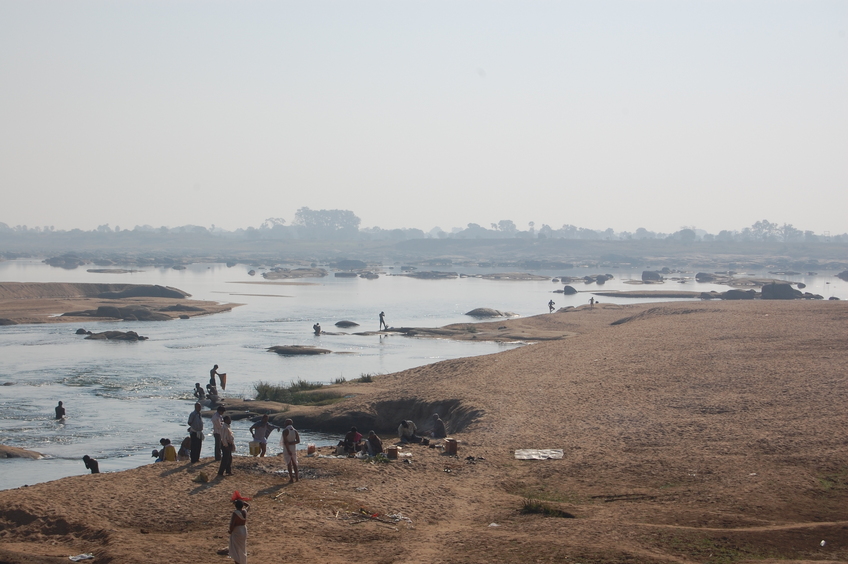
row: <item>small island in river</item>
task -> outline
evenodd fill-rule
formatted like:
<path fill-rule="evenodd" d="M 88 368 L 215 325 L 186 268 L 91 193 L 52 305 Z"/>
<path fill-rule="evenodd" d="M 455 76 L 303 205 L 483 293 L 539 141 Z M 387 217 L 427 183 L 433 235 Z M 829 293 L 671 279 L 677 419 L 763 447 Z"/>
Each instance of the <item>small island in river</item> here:
<path fill-rule="evenodd" d="M 36 283 L 0 282 L 0 324 L 7 325 L 37 323 L 78 322 L 82 320 L 166 320 L 191 317 L 228 311 L 240 304 L 222 303 L 189 299 L 190 295 L 178 289 L 155 285 L 76 283 Z"/>

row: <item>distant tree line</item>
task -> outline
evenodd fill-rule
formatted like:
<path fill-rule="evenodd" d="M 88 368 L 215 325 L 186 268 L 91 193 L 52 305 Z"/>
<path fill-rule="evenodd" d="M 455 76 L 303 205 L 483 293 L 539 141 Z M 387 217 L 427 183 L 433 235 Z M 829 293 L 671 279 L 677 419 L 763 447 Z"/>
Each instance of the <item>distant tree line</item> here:
<path fill-rule="evenodd" d="M 795 228 L 792 224 L 779 224 L 762 220 L 740 230 L 722 230 L 717 235 L 692 227 L 684 227 L 673 233 L 653 232 L 641 227 L 632 232 L 625 231 L 617 232 L 611 228 L 596 230 L 566 224 L 557 229 L 545 224 L 537 228 L 534 222 L 529 222 L 526 230 L 521 230 L 512 220 L 500 220 L 487 228 L 472 222 L 464 228 L 454 228 L 447 232 L 436 226 L 427 232 L 417 228 L 385 229 L 378 227 L 361 228 L 361 219 L 350 210 L 312 210 L 306 206 L 297 210 L 290 225 L 282 218 L 269 218 L 257 227 L 250 227 L 227 231 L 214 225 L 207 227 L 192 225 L 169 227 L 136 226 L 132 229 L 111 228 L 107 223 L 89 231 L 74 229 L 66 231 L 56 230 L 51 226 L 31 227 L 24 225 L 10 226 L 0 221 L 0 242 L 5 237 L 48 240 L 57 237 L 77 238 L 89 242 L 119 237 L 127 242 L 137 239 L 166 238 L 173 235 L 191 238 L 207 238 L 216 237 L 245 240 L 316 240 L 401 241 L 432 238 L 441 239 L 538 239 L 607 240 L 671 240 L 683 243 L 714 242 L 848 243 L 848 233 L 834 235 Z"/>

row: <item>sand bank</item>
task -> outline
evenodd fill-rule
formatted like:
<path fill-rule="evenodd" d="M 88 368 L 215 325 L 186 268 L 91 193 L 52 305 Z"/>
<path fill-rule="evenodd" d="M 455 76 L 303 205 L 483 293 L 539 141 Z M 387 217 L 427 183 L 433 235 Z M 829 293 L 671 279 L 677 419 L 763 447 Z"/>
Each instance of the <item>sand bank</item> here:
<path fill-rule="evenodd" d="M 82 323 L 86 321 L 115 319 L 111 317 L 99 317 L 95 315 L 74 316 L 62 315 L 71 312 L 93 312 L 101 308 L 133 308 L 154 313 L 157 318 L 170 319 L 203 315 L 228 311 L 240 304 L 223 304 L 216 302 L 188 299 L 188 294 L 177 289 L 148 285 L 122 284 L 52 283 L 31 283 L 1 282 L 0 287 L 0 320 L 8 320 L 13 323 Z M 109 297 L 105 296 L 129 296 L 125 297 Z"/>
<path fill-rule="evenodd" d="M 201 484 L 192 481 L 201 470 L 214 476 L 215 462 L 157 464 L 119 473 L 79 476 L 0 493 L 0 562 L 53 562 L 74 553 L 93 552 L 99 562 L 226 562 L 216 551 L 224 548 L 233 490 L 252 497 L 248 546 L 251 562 L 277 562 L 283 549 L 292 561 L 340 563 L 368 560 L 379 562 L 644 562 L 651 563 L 848 561 L 848 414 L 846 325 L 848 305 L 842 302 L 756 302 L 658 304 L 587 308 L 492 324 L 520 323 L 526 330 L 567 336 L 492 355 L 446 361 L 376 378 L 372 384 L 347 384 L 353 397 L 320 412 L 287 411 L 299 426 L 308 419 L 335 422 L 341 435 L 345 421 L 362 421 L 390 437 L 402 412 L 424 427 L 430 411 L 438 409 L 459 444 L 458 457 L 445 456 L 437 450 L 413 445 L 409 463 L 372 464 L 356 460 L 300 456 L 304 479 L 289 486 L 281 459 L 235 458 L 234 476 Z M 516 448 L 563 448 L 563 460 L 523 461 L 513 458 Z M 521 513 L 526 499 L 534 499 L 574 518 Z"/>

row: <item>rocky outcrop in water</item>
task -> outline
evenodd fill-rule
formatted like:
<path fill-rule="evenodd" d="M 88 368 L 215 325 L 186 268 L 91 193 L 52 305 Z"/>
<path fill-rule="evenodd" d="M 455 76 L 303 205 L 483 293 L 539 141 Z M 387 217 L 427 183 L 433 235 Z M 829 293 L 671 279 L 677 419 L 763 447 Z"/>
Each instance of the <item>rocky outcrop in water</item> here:
<path fill-rule="evenodd" d="M 335 327 L 345 328 L 358 327 L 359 325 L 358 323 L 351 321 L 343 320 L 335 323 Z"/>
<path fill-rule="evenodd" d="M 91 340 L 107 340 L 130 341 L 140 341 L 147 340 L 148 337 L 141 336 L 133 331 L 121 332 L 123 331 L 106 331 L 99 333 L 91 333 L 84 339 Z"/>
<path fill-rule="evenodd" d="M 298 278 L 317 277 L 322 277 L 327 276 L 327 271 L 321 268 L 301 268 L 291 269 L 276 267 L 269 271 L 262 274 L 264 278 L 269 280 Z"/>
<path fill-rule="evenodd" d="M 99 306 L 96 310 L 87 310 L 63 313 L 62 317 L 83 317 L 102 318 L 119 319 L 127 321 L 163 321 L 172 319 L 169 315 L 151 310 L 146 308 L 136 307 Z"/>
<path fill-rule="evenodd" d="M 566 285 L 563 289 L 563 294 L 566 295 L 573 295 L 578 293 L 578 291 L 573 287 L 569 285 Z"/>
<path fill-rule="evenodd" d="M 429 271 L 409 271 L 399 275 L 402 276 L 406 276 L 421 279 L 453 279 L 458 278 L 458 272 Z"/>
<path fill-rule="evenodd" d="M 268 352 L 273 352 L 280 355 L 287 356 L 314 355 L 327 354 L 333 352 L 329 350 L 310 346 L 296 345 L 284 345 L 282 346 L 272 346 L 267 349 Z"/>
<path fill-rule="evenodd" d="M 0 326 L 2 326 L 17 325 L 17 322 L 13 320 L 5 318 L 0 318 Z"/>
<path fill-rule="evenodd" d="M 140 285 L 138 286 L 132 286 L 120 291 L 112 292 L 102 292 L 97 297 L 101 299 L 117 299 L 141 297 L 168 298 L 183 299 L 191 295 L 176 288 L 154 285 Z"/>
<path fill-rule="evenodd" d="M 84 265 L 89 262 L 74 255 L 66 255 L 64 256 L 47 258 L 43 262 L 51 266 L 58 267 L 70 270 Z"/>
<path fill-rule="evenodd" d="M 4 445 L 0 445 L 0 458 L 21 458 L 38 459 L 43 458 L 43 455 L 37 452 L 21 448 Z"/>
<path fill-rule="evenodd" d="M 663 282 L 663 277 L 661 273 L 656 271 L 646 271 L 648 270 L 642 272 L 642 276 L 641 277 L 643 282 Z"/>
<path fill-rule="evenodd" d="M 779 299 L 790 299 L 802 298 L 803 294 L 798 290 L 793 289 L 790 284 L 781 284 L 773 283 L 762 286 L 761 298 L 766 300 Z"/>
<path fill-rule="evenodd" d="M 516 317 L 517 314 L 510 312 L 505 312 L 489 308 L 477 308 L 464 314 L 472 317 L 483 318 L 512 317 Z"/>
<path fill-rule="evenodd" d="M 847 281 L 848 281 L 848 270 L 844 270 L 846 271 L 840 272 L 839 274 L 835 275 L 842 280 Z"/>

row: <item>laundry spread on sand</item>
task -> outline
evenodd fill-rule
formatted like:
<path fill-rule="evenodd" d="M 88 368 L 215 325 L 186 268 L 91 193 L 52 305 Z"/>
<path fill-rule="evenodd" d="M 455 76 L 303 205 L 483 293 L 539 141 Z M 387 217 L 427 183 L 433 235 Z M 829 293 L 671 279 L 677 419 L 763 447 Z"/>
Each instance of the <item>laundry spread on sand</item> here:
<path fill-rule="evenodd" d="M 515 459 L 524 460 L 536 460 L 559 459 L 563 458 L 563 449 L 519 449 L 515 451 Z"/>
<path fill-rule="evenodd" d="M 78 555 L 69 557 L 69 560 L 76 562 L 85 560 L 94 559 L 94 555 L 90 553 L 85 553 Z"/>

